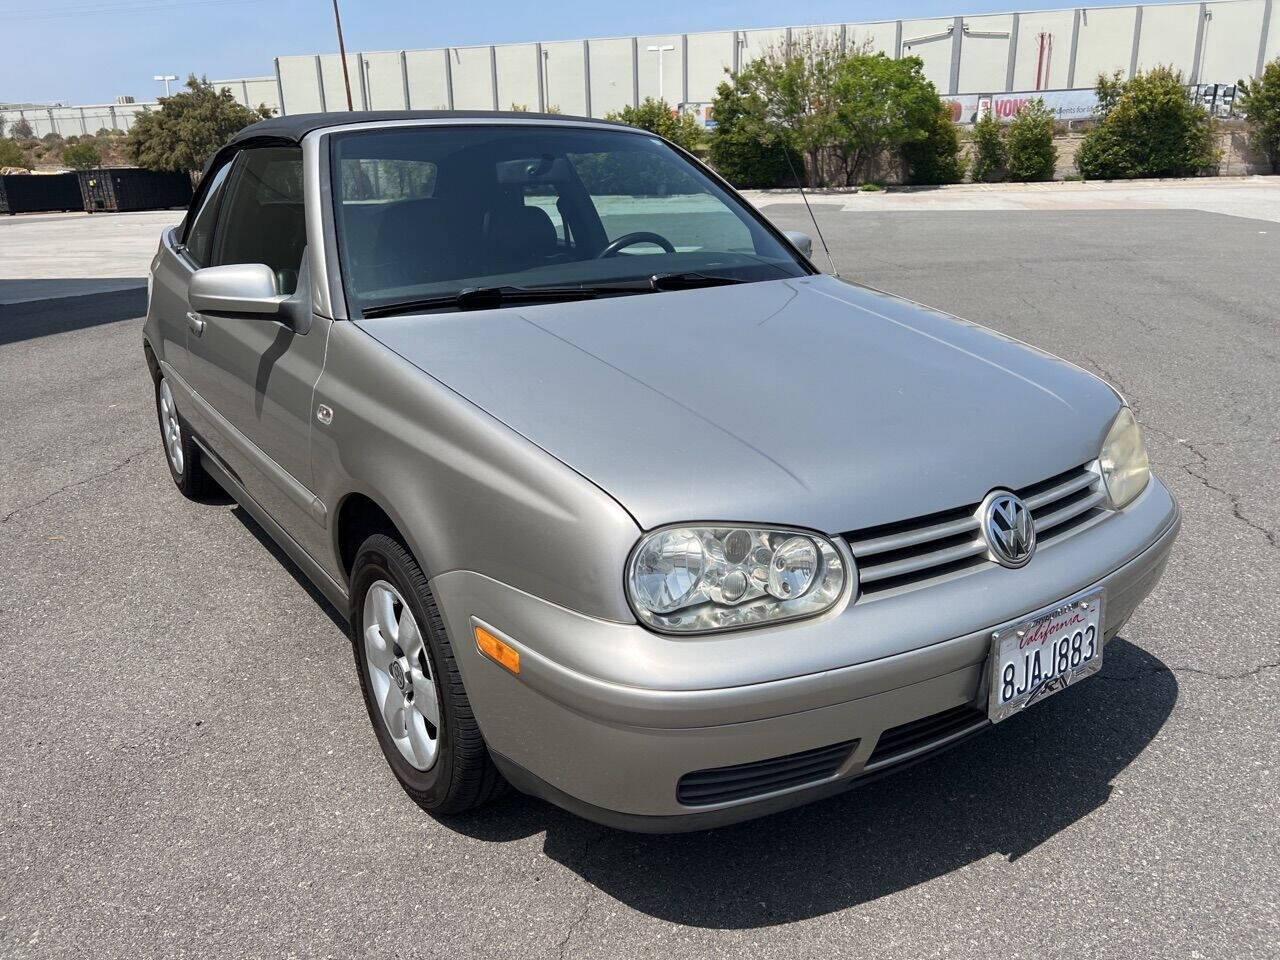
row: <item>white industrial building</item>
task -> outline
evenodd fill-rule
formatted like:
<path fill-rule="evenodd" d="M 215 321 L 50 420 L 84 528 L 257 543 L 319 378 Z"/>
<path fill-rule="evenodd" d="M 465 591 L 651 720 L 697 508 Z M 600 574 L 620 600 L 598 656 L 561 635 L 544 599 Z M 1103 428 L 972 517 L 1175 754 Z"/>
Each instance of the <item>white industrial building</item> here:
<path fill-rule="evenodd" d="M 1170 3 L 743 30 L 483 46 L 349 53 L 348 67 L 355 109 L 558 109 L 567 114 L 601 116 L 653 96 L 691 107 L 708 104 L 726 73 L 811 31 L 849 46 L 867 43 L 891 56 L 920 56 L 926 75 L 944 95 L 968 100 L 984 95 L 1091 88 L 1099 73 L 1132 73 L 1166 63 L 1180 69 L 1190 84 L 1229 84 L 1259 74 L 1264 64 L 1280 55 L 1279 0 L 1214 0 L 1200 3 Z M 221 81 L 240 101 L 289 113 L 347 109 L 342 64 L 337 54 L 278 57 L 273 76 Z M 37 133 L 92 133 L 102 127 L 127 129 L 132 115 L 146 104 L 0 110 L 7 123 L 23 115 Z"/>

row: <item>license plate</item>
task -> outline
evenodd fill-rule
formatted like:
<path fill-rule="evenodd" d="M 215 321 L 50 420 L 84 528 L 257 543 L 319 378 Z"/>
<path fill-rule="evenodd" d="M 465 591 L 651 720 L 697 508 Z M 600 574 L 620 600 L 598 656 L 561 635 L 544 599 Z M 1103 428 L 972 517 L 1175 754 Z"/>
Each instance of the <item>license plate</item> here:
<path fill-rule="evenodd" d="M 1103 649 L 1102 624 L 1103 593 L 1099 591 L 1064 605 L 1053 611 L 992 634 L 990 688 L 988 711 L 990 721 L 998 722 L 1090 675 L 1101 669 Z"/>

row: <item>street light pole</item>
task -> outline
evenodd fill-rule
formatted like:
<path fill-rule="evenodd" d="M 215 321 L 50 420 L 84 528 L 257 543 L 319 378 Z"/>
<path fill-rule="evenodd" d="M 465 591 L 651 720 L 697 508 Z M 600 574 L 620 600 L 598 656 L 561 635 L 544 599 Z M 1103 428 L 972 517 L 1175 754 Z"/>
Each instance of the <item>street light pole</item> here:
<path fill-rule="evenodd" d="M 342 28 L 337 0 L 333 0 L 333 5 L 339 50 L 342 67 L 346 97 L 349 112 L 354 110 Z"/>
<path fill-rule="evenodd" d="M 158 82 L 163 81 L 165 85 L 165 95 L 166 97 L 170 96 L 170 81 L 177 81 L 177 75 L 154 75 L 153 80 Z"/>
<path fill-rule="evenodd" d="M 656 52 L 658 55 L 658 69 L 659 79 L 658 88 L 660 100 L 665 100 L 664 91 L 664 77 L 663 64 L 664 52 L 675 50 L 674 44 L 667 44 L 665 45 L 650 45 L 645 48 L 649 52 Z"/>

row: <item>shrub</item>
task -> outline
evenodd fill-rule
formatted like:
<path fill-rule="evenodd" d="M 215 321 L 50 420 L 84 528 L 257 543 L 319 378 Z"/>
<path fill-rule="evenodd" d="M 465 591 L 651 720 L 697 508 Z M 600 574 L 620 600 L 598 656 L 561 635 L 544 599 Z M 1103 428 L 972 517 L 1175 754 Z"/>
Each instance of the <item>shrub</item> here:
<path fill-rule="evenodd" d="M 1075 159 L 1081 174 L 1088 179 L 1116 179 L 1196 175 L 1216 166 L 1220 155 L 1214 140 L 1214 121 L 1205 109 L 1193 103 L 1187 94 L 1181 73 L 1169 67 L 1159 67 L 1126 80 L 1119 75 L 1099 78 L 1098 90 L 1102 119 L 1085 137 Z"/>
<path fill-rule="evenodd" d="M 801 170 L 807 182 L 852 185 L 862 180 L 879 178 L 887 163 L 896 165 L 910 146 L 936 136 L 936 119 L 941 107 L 935 86 L 924 77 L 920 58 L 908 57 L 896 60 L 874 52 L 866 45 L 844 50 L 827 35 L 806 32 L 797 37 L 784 49 L 775 48 L 746 66 L 722 91 L 721 100 L 732 97 L 739 108 L 735 114 L 727 101 L 716 108 L 716 122 L 724 126 L 726 117 L 748 117 L 753 133 L 731 140 L 732 121 L 718 150 L 722 156 L 736 149 L 750 151 L 750 136 L 762 141 L 761 131 L 769 131 L 805 160 Z"/>
<path fill-rule="evenodd" d="M 1280 57 L 1266 65 L 1261 77 L 1252 81 L 1240 80 L 1237 102 L 1248 122 L 1252 144 L 1270 161 L 1273 172 L 1280 172 Z"/>
<path fill-rule="evenodd" d="M 974 182 L 992 182 L 1005 179 L 1007 171 L 1007 154 L 1003 130 L 993 111 L 989 110 L 979 118 L 972 131 L 971 137 L 973 148 L 971 171 Z"/>
<path fill-rule="evenodd" d="M 14 139 L 0 139 L 0 167 L 18 167 L 30 170 L 30 166 L 20 145 Z"/>
<path fill-rule="evenodd" d="M 102 156 L 96 147 L 90 143 L 70 145 L 62 151 L 63 164 L 77 170 L 93 169 L 102 166 Z"/>
<path fill-rule="evenodd" d="M 797 175 L 803 168 L 803 160 L 784 135 L 769 125 L 765 101 L 751 89 L 749 80 L 741 74 L 719 85 L 712 107 L 712 116 L 717 124 L 709 133 L 709 152 L 711 164 L 721 176 L 739 188 L 769 188 L 795 184 Z"/>
<path fill-rule="evenodd" d="M 703 137 L 703 129 L 694 116 L 674 110 L 665 100 L 656 100 L 648 96 L 639 106 L 628 106 L 616 113 L 607 114 L 605 119 L 624 123 L 650 131 L 691 152 L 699 145 Z"/>
<path fill-rule="evenodd" d="M 10 126 L 10 136 L 15 140 L 34 139 L 34 132 L 29 122 L 25 118 L 21 118 Z"/>
<path fill-rule="evenodd" d="M 208 159 L 242 128 L 270 116 L 272 111 L 265 106 L 250 108 L 241 105 L 225 87 L 217 91 L 207 80 L 190 75 L 186 84 L 186 91 L 159 98 L 159 111 L 145 110 L 137 114 L 128 135 L 128 152 L 135 163 L 149 169 L 193 172 L 201 170 Z"/>
<path fill-rule="evenodd" d="M 883 54 L 858 51 L 838 61 L 832 86 L 834 109 L 830 132 L 833 149 L 843 164 L 846 186 L 864 177 L 872 166 L 885 157 L 897 158 L 908 145 L 929 139 L 934 134 L 941 101 L 933 84 L 924 77 L 922 61 L 916 57 L 892 59 Z"/>
<path fill-rule="evenodd" d="M 1040 181 L 1052 179 L 1056 168 L 1057 152 L 1054 142 L 1055 117 L 1040 98 L 1036 98 L 1018 112 L 1009 125 L 1006 134 L 1007 165 L 1010 178 L 1016 181 Z"/>
<path fill-rule="evenodd" d="M 965 172 L 965 163 L 962 157 L 959 133 L 952 119 L 950 109 L 939 99 L 936 114 L 926 131 L 924 138 L 905 144 L 903 150 L 903 158 L 906 165 L 908 182 L 915 184 L 937 184 L 956 183 L 963 179 Z"/>

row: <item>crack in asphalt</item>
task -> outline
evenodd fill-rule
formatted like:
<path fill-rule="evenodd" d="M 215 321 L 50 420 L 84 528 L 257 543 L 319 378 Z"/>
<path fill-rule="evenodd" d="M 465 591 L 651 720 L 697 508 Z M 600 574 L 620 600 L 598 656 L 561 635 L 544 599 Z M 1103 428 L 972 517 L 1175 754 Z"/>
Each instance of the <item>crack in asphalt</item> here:
<path fill-rule="evenodd" d="M 1100 377 L 1120 393 L 1136 414 L 1139 409 L 1140 401 L 1137 397 L 1121 380 L 1118 376 L 1113 373 L 1092 357 L 1086 354 L 1081 354 L 1082 359 L 1092 366 Z"/>
<path fill-rule="evenodd" d="M 1189 666 L 1173 666 L 1163 665 L 1153 666 L 1139 672 L 1127 674 L 1108 674 L 1104 671 L 1096 675 L 1101 679 L 1117 682 L 1140 682 L 1152 676 L 1167 672 L 1175 674 L 1187 674 L 1215 680 L 1230 681 L 1249 679 L 1270 671 L 1280 669 L 1280 660 L 1266 662 L 1244 671 L 1233 673 L 1222 673 Z"/>
<path fill-rule="evenodd" d="M 597 887 L 586 877 L 586 869 L 591 855 L 597 847 L 614 832 L 608 828 L 603 826 L 600 831 L 587 837 L 583 842 L 582 849 L 577 858 L 577 866 L 575 870 L 588 886 L 580 912 L 569 924 L 563 937 L 558 945 L 557 955 L 562 960 L 566 957 L 570 942 L 578 930 L 585 923 L 595 904 Z"/>
<path fill-rule="evenodd" d="M 111 475 L 152 452 L 152 446 L 148 447 L 130 455 L 123 460 L 93 475 L 70 482 L 56 489 L 37 501 L 22 505 L 10 511 L 0 519 L 0 525 L 7 524 L 16 517 L 32 510 L 36 509 L 68 491 Z"/>
<path fill-rule="evenodd" d="M 1144 417 L 1139 417 L 1143 429 L 1161 436 L 1173 443 L 1186 449 L 1197 459 L 1197 463 L 1183 463 L 1176 466 L 1207 489 L 1228 499 L 1234 518 L 1262 535 L 1272 549 L 1280 548 L 1276 532 L 1244 514 L 1242 507 L 1242 499 L 1239 495 L 1215 484 L 1196 467 L 1207 467 L 1210 462 L 1209 457 L 1199 448 L 1210 444 L 1198 444 L 1186 439 L 1177 437 L 1152 423 Z M 1119 391 L 1129 403 L 1137 416 L 1140 412 L 1140 399 L 1123 384 L 1120 379 L 1092 357 L 1082 354 L 1082 358 L 1097 371 L 1100 376 Z M 1246 414 L 1246 418 L 1239 426 L 1246 426 L 1253 421 L 1253 414 Z"/>
<path fill-rule="evenodd" d="M 1178 464 L 1179 469 L 1197 481 L 1207 489 L 1220 495 L 1228 500 L 1234 518 L 1262 535 L 1273 550 L 1280 547 L 1275 531 L 1245 515 L 1242 508 L 1242 497 L 1216 484 L 1207 477 L 1201 468 L 1207 467 L 1211 463 L 1208 455 L 1201 450 L 1198 444 L 1187 439 L 1176 437 L 1163 429 L 1148 423 L 1144 427 L 1150 432 L 1155 433 L 1184 448 L 1196 458 L 1195 462 Z"/>

